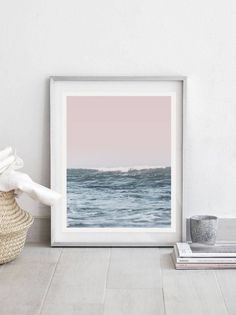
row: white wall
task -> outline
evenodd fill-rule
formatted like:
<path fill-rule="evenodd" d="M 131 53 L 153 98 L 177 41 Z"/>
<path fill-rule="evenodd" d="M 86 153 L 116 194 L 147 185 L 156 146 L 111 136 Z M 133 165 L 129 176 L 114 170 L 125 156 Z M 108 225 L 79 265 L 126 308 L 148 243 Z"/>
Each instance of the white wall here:
<path fill-rule="evenodd" d="M 0 15 L 0 114 L 1 120 L 0 147 L 11 145 L 17 149 L 18 153 L 25 161 L 25 169 L 36 181 L 49 186 L 49 96 L 48 75 L 188 75 L 188 104 L 186 116 L 186 159 L 185 163 L 186 209 L 189 214 L 200 212 L 216 213 L 221 216 L 236 217 L 236 1 L 208 0 L 200 1 L 182 0 L 101 0 L 97 1 L 87 0 L 23 0 L 19 1 L 10 0 L 1 2 Z M 48 215 L 49 209 L 27 200 L 23 204 L 36 215 Z"/>

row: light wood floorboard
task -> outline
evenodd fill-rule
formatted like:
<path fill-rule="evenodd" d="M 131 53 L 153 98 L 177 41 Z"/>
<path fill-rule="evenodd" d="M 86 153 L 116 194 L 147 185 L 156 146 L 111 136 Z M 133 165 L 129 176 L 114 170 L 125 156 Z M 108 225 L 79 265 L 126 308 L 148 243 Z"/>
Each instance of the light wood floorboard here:
<path fill-rule="evenodd" d="M 218 282 L 222 292 L 224 299 L 229 315 L 235 315 L 236 313 L 236 270 L 219 270 L 215 271 L 217 279 Z"/>
<path fill-rule="evenodd" d="M 28 244 L 20 257 L 11 263 L 0 266 L 0 315 L 102 315 L 222 315 L 236 315 L 236 270 L 204 271 L 175 271 L 170 254 L 173 249 L 143 248 L 51 248 L 45 245 L 32 245 Z"/>
<path fill-rule="evenodd" d="M 64 248 L 58 264 L 48 292 L 45 301 L 41 314 L 58 314 L 59 309 L 62 314 L 70 309 L 72 313 L 70 314 L 87 314 L 94 314 L 95 311 L 100 315 L 105 294 L 107 273 L 109 264 L 110 252 L 110 248 Z"/>
<path fill-rule="evenodd" d="M 38 314 L 44 297 L 45 292 L 50 282 L 50 280 L 54 272 L 55 266 L 59 257 L 61 249 L 57 249 L 53 251 L 49 247 L 35 246 L 28 247 L 28 245 L 21 256 L 16 260 L 1 267 L 0 278 L 0 315 L 11 315 Z"/>
<path fill-rule="evenodd" d="M 106 293 L 106 297 L 104 307 L 104 315 L 160 315 L 164 315 L 164 309 L 162 291 L 161 289 L 107 289 Z"/>
<path fill-rule="evenodd" d="M 161 256 L 161 261 L 164 297 L 165 303 L 166 315 L 181 315 L 185 314 L 192 315 L 226 315 L 228 314 L 221 291 L 217 283 L 214 271 L 204 270 L 174 270 L 173 263 L 170 254 L 172 250 L 164 250 Z"/>
<path fill-rule="evenodd" d="M 161 278 L 160 259 L 159 248 L 113 248 L 111 251 L 111 257 L 107 283 L 107 287 L 113 289 L 148 289 L 161 288 Z"/>

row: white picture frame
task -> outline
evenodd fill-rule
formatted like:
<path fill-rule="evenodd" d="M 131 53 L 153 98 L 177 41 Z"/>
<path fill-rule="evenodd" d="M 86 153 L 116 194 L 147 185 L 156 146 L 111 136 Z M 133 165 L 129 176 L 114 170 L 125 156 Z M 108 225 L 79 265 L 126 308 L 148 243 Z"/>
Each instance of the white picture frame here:
<path fill-rule="evenodd" d="M 138 246 L 161 246 L 172 245 L 178 241 L 184 240 L 185 236 L 185 227 L 182 201 L 183 189 L 183 118 L 186 101 L 186 77 L 182 76 L 175 77 L 167 76 L 121 77 L 82 77 L 54 76 L 50 78 L 50 112 L 51 156 L 51 188 L 60 193 L 62 197 L 51 209 L 51 246 L 58 246 Z M 166 228 L 71 228 L 67 226 L 66 167 L 66 98 L 73 95 L 86 96 L 125 96 L 141 96 L 145 95 L 150 96 L 157 96 L 162 95 L 171 97 L 171 226 Z"/>

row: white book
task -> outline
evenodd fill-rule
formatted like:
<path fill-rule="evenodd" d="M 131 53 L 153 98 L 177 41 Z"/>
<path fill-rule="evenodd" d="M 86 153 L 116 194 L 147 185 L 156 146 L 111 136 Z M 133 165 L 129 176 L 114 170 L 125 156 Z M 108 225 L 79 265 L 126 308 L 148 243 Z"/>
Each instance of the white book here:
<path fill-rule="evenodd" d="M 187 243 L 176 243 L 176 245 L 179 257 L 188 258 L 207 258 L 205 257 L 211 258 L 215 257 L 216 258 L 236 258 L 236 245 L 228 245 L 230 244 L 210 246 L 197 244 L 191 244 L 191 246 Z"/>
<path fill-rule="evenodd" d="M 174 254 L 176 258 L 176 262 L 179 263 L 185 263 L 192 264 L 190 263 L 197 264 L 210 264 L 214 263 L 215 264 L 219 264 L 223 263 L 227 264 L 231 263 L 236 264 L 236 256 L 235 258 L 233 257 L 181 257 L 179 256 L 177 246 L 174 246 Z"/>
<path fill-rule="evenodd" d="M 171 254 L 173 261 L 174 265 L 177 270 L 199 270 L 224 269 L 236 269 L 236 264 L 234 263 L 178 263 L 174 252 L 173 250 L 172 256 Z"/>

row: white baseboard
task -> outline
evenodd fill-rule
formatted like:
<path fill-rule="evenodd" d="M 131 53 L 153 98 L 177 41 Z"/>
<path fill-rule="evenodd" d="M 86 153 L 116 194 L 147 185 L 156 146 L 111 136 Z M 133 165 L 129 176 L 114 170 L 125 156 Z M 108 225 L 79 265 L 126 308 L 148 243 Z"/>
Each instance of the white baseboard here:
<path fill-rule="evenodd" d="M 50 238 L 51 226 L 50 228 L 51 222 L 50 217 L 34 217 L 34 222 L 32 226 L 30 228 L 27 237 L 26 242 L 35 243 L 50 243 Z"/>
<path fill-rule="evenodd" d="M 35 217 L 33 227 L 32 225 L 30 229 L 27 238 L 27 242 L 31 242 L 40 243 L 38 242 L 50 243 L 50 235 L 51 231 L 50 224 L 50 217 Z M 221 218 L 223 219 L 219 219 L 219 222 L 217 236 L 217 242 L 232 242 L 236 243 L 236 218 L 229 218 L 225 219 Z M 187 220 L 187 238 L 188 242 L 190 240 L 189 225 L 189 220 Z"/>

